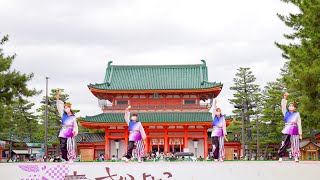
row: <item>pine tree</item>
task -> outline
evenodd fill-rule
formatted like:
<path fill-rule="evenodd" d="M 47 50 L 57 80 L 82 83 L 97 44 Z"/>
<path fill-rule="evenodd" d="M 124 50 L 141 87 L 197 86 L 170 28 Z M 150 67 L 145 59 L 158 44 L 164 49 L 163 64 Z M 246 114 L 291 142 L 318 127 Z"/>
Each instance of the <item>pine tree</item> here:
<path fill-rule="evenodd" d="M 238 72 L 237 71 L 236 76 L 233 80 L 234 82 L 234 86 L 230 87 L 230 90 L 236 91 L 233 95 L 235 99 L 229 99 L 230 103 L 234 105 L 242 105 L 242 101 L 244 100 L 247 102 L 247 106 L 249 107 L 253 104 L 258 104 L 260 97 L 259 92 L 260 94 L 260 90 L 259 85 L 255 84 L 254 83 L 256 79 L 252 72 L 249 68 L 245 68 L 239 67 Z M 252 149 L 255 143 L 253 140 L 254 138 L 252 133 L 253 127 L 255 124 L 250 121 L 250 116 L 257 113 L 251 109 L 246 112 L 245 111 L 246 115 L 245 114 L 246 119 L 245 123 L 246 137 L 239 136 L 241 139 L 245 137 L 245 141 L 246 145 L 249 145 L 249 149 L 253 150 Z M 241 110 L 237 109 L 232 112 L 236 114 L 235 115 L 236 120 L 234 120 L 234 123 L 231 123 L 231 128 L 228 128 L 228 130 L 232 129 L 234 131 L 233 134 L 238 133 L 236 134 L 241 134 L 241 129 L 242 125 L 241 120 Z"/>
<path fill-rule="evenodd" d="M 289 44 L 283 44 L 275 43 L 283 52 L 283 57 L 288 60 L 288 72 L 286 72 L 283 79 L 288 90 L 287 91 L 291 94 L 296 94 L 296 101 L 298 101 L 298 112 L 299 110 L 302 118 L 302 124 L 304 131 L 304 135 L 309 132 L 311 138 L 314 138 L 314 129 L 320 129 L 320 125 L 319 121 L 320 117 L 320 42 L 320 0 L 281 0 L 294 5 L 300 10 L 297 14 L 290 14 L 285 16 L 278 14 L 278 16 L 288 27 L 292 28 L 293 33 L 284 35 L 287 39 L 291 41 Z"/>
<path fill-rule="evenodd" d="M 268 82 L 263 91 L 263 108 L 261 112 L 261 127 L 261 146 L 264 150 L 263 151 L 264 157 L 267 155 L 270 147 L 270 145 L 276 144 L 280 144 L 282 135 L 281 131 L 284 125 L 283 116 L 281 109 L 281 99 L 282 99 L 285 88 L 282 82 L 281 83 L 281 79 L 277 79 L 277 81 L 273 82 Z"/>
<path fill-rule="evenodd" d="M 234 105 L 241 104 L 242 104 L 242 100 L 246 100 L 249 104 L 253 103 L 257 101 L 257 95 L 259 95 L 260 90 L 259 85 L 255 84 L 254 83 L 256 79 L 252 72 L 249 68 L 241 68 L 237 69 L 238 71 L 236 74 L 236 78 L 233 78 L 234 84 L 234 86 L 230 87 L 230 90 L 236 91 L 237 92 L 233 94 L 234 98 L 235 99 L 229 99 L 230 103 Z M 241 116 L 241 110 L 236 110 L 232 111 L 239 117 Z"/>
<path fill-rule="evenodd" d="M 39 123 L 38 122 L 38 118 L 31 110 L 31 108 L 36 104 L 32 103 L 31 103 L 27 100 L 17 100 L 12 104 L 14 115 L 13 114 L 14 119 L 13 123 L 15 127 L 14 132 L 20 140 L 27 138 L 32 142 L 37 142 L 38 140 L 39 135 L 37 132 L 41 127 Z"/>
<path fill-rule="evenodd" d="M 11 67 L 12 63 L 16 56 L 15 54 L 10 56 L 11 55 L 5 55 L 3 51 L 3 46 L 9 39 L 8 34 L 1 39 L 0 44 L 0 132 L 9 132 L 13 128 L 20 128 L 15 126 L 20 126 L 16 118 L 18 114 L 23 112 L 16 109 L 22 107 L 26 104 L 20 102 L 27 102 L 27 98 L 31 97 L 40 93 L 40 92 L 34 89 L 29 89 L 27 85 L 28 82 L 31 81 L 34 75 L 32 74 L 23 74 L 16 70 L 12 70 Z M 20 107 L 16 105 L 23 105 Z M 23 134 L 25 132 L 22 130 Z M 0 138 L 4 138 L 3 136 Z"/>

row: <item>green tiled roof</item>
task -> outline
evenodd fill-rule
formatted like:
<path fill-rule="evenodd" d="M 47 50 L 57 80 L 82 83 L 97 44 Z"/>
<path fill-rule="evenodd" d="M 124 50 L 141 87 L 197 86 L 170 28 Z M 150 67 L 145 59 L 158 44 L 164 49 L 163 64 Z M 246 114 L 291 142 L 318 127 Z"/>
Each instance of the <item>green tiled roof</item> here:
<path fill-rule="evenodd" d="M 75 139 L 76 142 L 105 142 L 105 133 L 87 133 L 79 132 Z M 14 137 L 15 138 L 11 141 L 15 142 L 26 143 L 26 146 L 31 147 L 41 147 L 41 145 L 43 142 L 44 141 L 39 141 L 35 143 L 29 143 L 31 142 L 30 138 L 26 137 L 20 137 L 13 135 Z M 58 137 L 54 136 L 52 137 L 48 137 L 48 142 L 54 142 L 59 141 Z M 84 136 L 86 136 L 86 141 L 83 141 L 82 138 Z M 52 146 L 52 144 L 47 144 L 50 146 Z M 5 140 L 8 141 L 10 140 Z"/>
<path fill-rule="evenodd" d="M 75 141 L 77 142 L 105 142 L 105 133 L 80 133 L 76 136 Z M 87 137 L 86 138 L 86 140 L 84 141 L 82 139 L 83 136 Z"/>
<path fill-rule="evenodd" d="M 150 123 L 153 122 L 161 123 L 174 122 L 211 122 L 212 118 L 211 113 L 207 112 L 140 112 L 139 111 L 138 116 L 139 121 L 144 122 Z M 107 123 L 125 123 L 124 117 L 124 113 L 102 113 L 102 114 L 91 116 L 81 117 L 82 121 L 88 122 Z"/>
<path fill-rule="evenodd" d="M 112 61 L 109 62 L 106 71 L 105 79 L 103 83 L 99 84 L 91 84 L 87 87 L 103 90 L 173 90 L 196 89 L 204 89 L 217 87 L 222 85 L 221 83 L 211 82 L 208 81 L 208 72 L 206 64 L 204 60 L 202 60 L 203 64 L 185 65 L 134 65 L 130 66 L 126 65 L 111 65 Z"/>

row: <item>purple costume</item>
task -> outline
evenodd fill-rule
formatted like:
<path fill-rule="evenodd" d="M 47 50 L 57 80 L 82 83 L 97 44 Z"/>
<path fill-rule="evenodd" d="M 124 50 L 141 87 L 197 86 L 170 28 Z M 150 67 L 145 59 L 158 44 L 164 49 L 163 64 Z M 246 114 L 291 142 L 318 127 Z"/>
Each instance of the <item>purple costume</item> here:
<path fill-rule="evenodd" d="M 292 156 L 297 157 L 301 156 L 300 155 L 300 143 L 299 136 L 302 135 L 302 131 L 301 120 L 299 112 L 292 112 L 288 111 L 286 105 L 288 100 L 282 99 L 281 104 L 282 108 L 282 112 L 284 116 L 284 119 L 285 125 L 282 131 L 280 131 L 284 134 L 283 137 L 282 142 L 278 152 L 279 157 L 283 157 L 286 153 L 286 149 L 291 145 L 291 150 Z"/>
<path fill-rule="evenodd" d="M 74 115 L 68 116 L 64 111 L 64 103 L 60 100 L 59 99 L 56 103 L 59 114 L 62 119 L 61 121 L 62 127 L 60 130 L 59 134 L 60 142 L 61 145 L 60 146 L 62 154 L 62 158 L 66 160 L 72 160 L 76 158 L 75 149 L 75 141 L 73 133 L 74 132 L 76 136 L 78 133 L 78 126 L 76 121 L 76 117 Z"/>
<path fill-rule="evenodd" d="M 137 148 L 136 148 L 138 159 L 140 159 L 144 154 L 144 144 L 143 139 L 147 138 L 146 137 L 146 134 L 142 125 L 141 122 L 137 121 L 135 122 L 130 119 L 130 113 L 128 109 L 126 109 L 125 114 L 125 120 L 128 125 L 129 135 L 128 151 L 127 152 L 126 158 L 129 159 L 132 157 L 132 153 L 134 146 L 135 143 Z"/>
<path fill-rule="evenodd" d="M 211 135 L 212 139 L 212 148 L 214 159 L 223 159 L 224 157 L 225 152 L 224 147 L 224 136 L 228 135 L 227 134 L 226 129 L 226 124 L 225 117 L 222 115 L 219 117 L 215 115 L 217 107 L 215 105 L 211 107 L 210 111 L 212 114 L 213 121 L 212 124 L 212 131 Z"/>

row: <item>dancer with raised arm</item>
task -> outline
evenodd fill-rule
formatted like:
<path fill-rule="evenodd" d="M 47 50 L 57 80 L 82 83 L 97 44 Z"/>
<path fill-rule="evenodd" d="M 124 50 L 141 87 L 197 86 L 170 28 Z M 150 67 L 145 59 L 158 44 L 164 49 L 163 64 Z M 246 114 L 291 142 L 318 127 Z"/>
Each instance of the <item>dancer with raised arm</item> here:
<path fill-rule="evenodd" d="M 211 135 L 212 139 L 212 148 L 213 156 L 215 161 L 219 161 L 223 162 L 225 152 L 224 147 L 224 140 L 228 141 L 226 137 L 227 136 L 226 127 L 226 123 L 225 118 L 221 113 L 221 109 L 219 108 L 217 108 L 217 101 L 218 100 L 214 99 L 214 103 L 211 108 L 210 111 L 212 114 L 212 120 L 213 118 L 212 127 L 212 131 Z"/>
<path fill-rule="evenodd" d="M 127 109 L 126 107 L 125 114 L 125 120 L 128 125 L 129 135 L 128 149 L 127 153 L 125 157 L 127 162 L 131 159 L 132 155 L 132 152 L 134 148 L 135 143 L 136 144 L 136 148 L 138 160 L 139 163 L 141 163 L 141 158 L 144 154 L 144 140 L 146 137 L 146 135 L 143 127 L 141 123 L 141 122 L 138 121 L 138 117 L 137 113 L 132 113 L 132 115 L 131 116 L 130 110 L 131 106 L 129 105 Z"/>
<path fill-rule="evenodd" d="M 299 112 L 296 112 L 296 105 L 294 101 L 290 101 L 287 105 L 287 99 L 288 93 L 286 92 L 283 96 L 283 98 L 281 102 L 282 112 L 284 116 L 284 119 L 285 125 L 282 131 L 283 135 L 281 146 L 278 152 L 279 160 L 279 162 L 282 162 L 282 158 L 285 154 L 286 151 L 290 144 L 291 144 L 291 151 L 292 155 L 295 159 L 295 162 L 299 162 L 300 150 L 300 139 L 302 139 L 302 131 L 301 120 Z M 287 108 L 286 104 L 287 106 L 288 104 L 288 110 Z"/>
<path fill-rule="evenodd" d="M 69 163 L 73 163 L 73 162 L 76 157 L 75 150 L 76 150 L 75 145 L 75 137 L 78 133 L 78 127 L 76 119 L 76 117 L 71 109 L 71 104 L 69 103 L 64 104 L 64 102 L 63 102 L 59 99 L 60 97 L 61 90 L 59 90 L 56 96 L 56 106 L 60 116 L 62 118 L 61 122 L 62 126 L 62 128 L 61 128 L 58 136 L 60 140 L 60 147 L 62 155 L 62 157 L 65 161 Z"/>

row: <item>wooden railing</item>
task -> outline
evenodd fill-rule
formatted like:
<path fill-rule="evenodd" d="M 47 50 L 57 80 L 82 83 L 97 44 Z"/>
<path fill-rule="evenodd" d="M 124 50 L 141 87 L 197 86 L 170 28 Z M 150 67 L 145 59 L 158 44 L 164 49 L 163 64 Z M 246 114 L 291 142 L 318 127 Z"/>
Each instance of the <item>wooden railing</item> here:
<path fill-rule="evenodd" d="M 210 108 L 206 105 L 200 104 L 202 105 L 196 104 L 197 105 L 189 104 L 186 104 L 182 105 L 131 105 L 131 108 L 134 109 L 207 109 Z M 110 105 L 106 105 L 108 106 L 103 106 L 102 109 L 124 109 L 128 107 L 128 105 L 116 105 L 114 106 Z"/>

